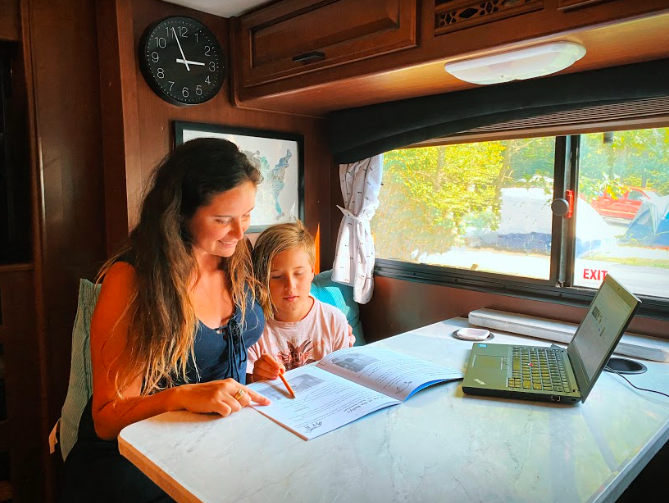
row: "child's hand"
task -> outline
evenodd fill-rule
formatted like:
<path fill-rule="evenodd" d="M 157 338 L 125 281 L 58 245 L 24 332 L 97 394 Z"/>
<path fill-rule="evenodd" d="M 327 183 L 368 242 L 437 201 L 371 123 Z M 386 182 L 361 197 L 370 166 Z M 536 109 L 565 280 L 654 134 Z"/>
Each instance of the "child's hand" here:
<path fill-rule="evenodd" d="M 351 326 L 349 325 L 347 325 L 348 329 L 348 333 L 349 347 L 351 347 L 355 345 L 356 339 L 354 335 L 353 334 L 353 330 Z"/>
<path fill-rule="evenodd" d="M 253 372 L 253 381 L 255 382 L 261 380 L 273 380 L 278 378 L 279 374 L 285 372 L 285 367 L 276 360 L 270 354 L 262 354 L 260 358 L 255 362 Z"/>

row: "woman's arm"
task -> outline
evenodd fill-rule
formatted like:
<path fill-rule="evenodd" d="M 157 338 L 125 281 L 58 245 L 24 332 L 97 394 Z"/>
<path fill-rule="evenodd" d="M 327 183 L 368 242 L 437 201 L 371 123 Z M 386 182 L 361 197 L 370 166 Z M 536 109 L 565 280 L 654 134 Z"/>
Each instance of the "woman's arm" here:
<path fill-rule="evenodd" d="M 135 287 L 135 269 L 127 263 L 119 262 L 111 267 L 105 276 L 93 316 L 91 327 L 91 356 L 93 375 L 93 396 L 92 413 L 96 432 L 101 439 L 115 439 L 122 428 L 130 424 L 165 412 L 184 409 L 196 412 L 208 413 L 213 412 L 225 416 L 240 409 L 252 400 L 265 405 L 268 400 L 231 379 L 179 386 L 147 396 L 140 396 L 142 377 L 138 376 L 129 386 L 122 390 L 122 398 L 117 394 L 116 379 L 120 372 L 128 363 L 125 349 L 129 327 L 129 318 L 127 307 Z M 238 400 L 233 397 L 242 389 L 247 392 Z"/>

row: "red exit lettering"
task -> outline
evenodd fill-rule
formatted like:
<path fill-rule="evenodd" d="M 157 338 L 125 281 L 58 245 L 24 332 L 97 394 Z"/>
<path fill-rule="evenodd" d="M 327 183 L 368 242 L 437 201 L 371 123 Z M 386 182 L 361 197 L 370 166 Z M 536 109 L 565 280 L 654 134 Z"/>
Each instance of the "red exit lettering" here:
<path fill-rule="evenodd" d="M 583 271 L 583 278 L 591 280 L 603 281 L 609 272 L 605 270 L 589 269 L 585 268 Z"/>

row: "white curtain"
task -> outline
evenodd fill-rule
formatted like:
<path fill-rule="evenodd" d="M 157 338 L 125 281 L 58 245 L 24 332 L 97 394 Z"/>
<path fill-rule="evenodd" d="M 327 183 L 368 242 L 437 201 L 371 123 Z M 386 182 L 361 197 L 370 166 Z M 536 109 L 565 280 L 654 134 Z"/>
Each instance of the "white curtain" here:
<path fill-rule="evenodd" d="M 375 259 L 374 246 L 370 228 L 370 221 L 379 205 L 378 196 L 382 180 L 383 164 L 383 155 L 378 155 L 371 158 L 349 164 L 341 164 L 339 168 L 340 182 L 345 208 L 339 207 L 344 215 L 340 226 L 333 267 L 332 280 L 352 286 L 355 301 L 362 304 L 369 302 L 373 292 L 373 271 Z"/>

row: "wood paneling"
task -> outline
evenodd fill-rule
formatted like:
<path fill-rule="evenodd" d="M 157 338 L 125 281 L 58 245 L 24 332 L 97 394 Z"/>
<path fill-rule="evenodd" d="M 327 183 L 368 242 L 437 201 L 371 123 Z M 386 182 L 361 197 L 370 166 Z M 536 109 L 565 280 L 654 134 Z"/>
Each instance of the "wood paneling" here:
<path fill-rule="evenodd" d="M 16 489 L 43 493 L 41 497 L 27 498 L 21 501 L 51 501 L 54 495 L 52 486 L 55 457 L 48 458 L 47 433 L 60 414 L 68 383 L 72 326 L 76 309 L 79 277 L 92 278 L 105 255 L 104 193 L 103 189 L 97 39 L 94 3 L 84 0 L 52 1 L 32 0 L 21 3 L 23 54 L 26 67 L 26 82 L 31 143 L 30 148 L 33 173 L 34 222 L 35 304 L 38 345 L 24 340 L 25 351 L 40 354 L 40 374 L 24 373 L 25 385 L 32 386 L 31 379 L 41 378 L 41 394 L 26 394 L 26 402 L 31 401 L 30 410 L 36 413 L 42 400 L 40 431 L 30 430 L 31 425 L 26 423 L 23 435 L 38 439 L 43 463 L 29 467 L 37 476 L 24 482 L 25 487 Z M 44 497 L 44 484 L 48 486 Z"/>
<path fill-rule="evenodd" d="M 56 369 L 51 375 L 62 375 L 64 369 L 68 369 L 70 356 L 69 344 L 75 309 L 79 277 L 92 277 L 104 256 L 104 235 L 103 194 L 97 40 L 94 6 L 86 0 L 53 3 L 49 0 L 33 0 L 30 4 L 30 36 L 34 98 L 35 134 L 39 146 L 37 162 L 41 178 L 42 212 L 38 217 L 41 224 L 42 238 L 41 248 L 44 271 L 44 299 L 46 307 L 46 335 L 49 358 L 47 364 Z M 68 383 L 56 378 L 52 383 L 53 399 L 50 409 L 54 419 L 58 416 Z"/>
<path fill-rule="evenodd" d="M 320 117 L 334 110 L 477 87 L 450 76 L 442 69 L 445 63 L 475 56 L 481 56 L 550 41 L 567 40 L 581 43 L 588 49 L 585 57 L 562 73 L 569 73 L 669 57 L 669 4 L 664 0 L 615 1 L 598 4 L 591 7 L 566 11 L 557 10 L 556 0 L 544 0 L 544 9 L 514 17 L 434 36 L 434 2 L 421 2 L 421 29 L 419 47 L 319 71 L 258 86 L 234 89 L 239 106 L 280 110 L 287 110 Z"/>
<path fill-rule="evenodd" d="M 16 41 L 20 40 L 20 27 L 19 0 L 0 0 L 0 40 Z"/>
<path fill-rule="evenodd" d="M 110 256 L 127 236 L 128 230 L 134 223 L 129 219 L 136 218 L 129 213 L 128 207 L 138 207 L 141 187 L 140 168 L 139 107 L 137 99 L 137 81 L 139 72 L 135 63 L 135 46 L 131 0 L 97 2 L 97 22 L 100 69 L 99 77 L 102 126 L 102 150 L 103 154 L 107 252 Z"/>
<path fill-rule="evenodd" d="M 361 306 L 361 316 L 365 337 L 368 342 L 375 341 L 426 325 L 457 316 L 467 317 L 469 312 L 476 309 L 487 308 L 558 320 L 579 324 L 588 309 L 549 302 L 535 301 L 513 297 L 400 280 L 376 276 L 375 281 L 375 290 L 372 300 L 368 304 Z M 627 331 L 668 339 L 669 329 L 669 321 L 635 316 Z"/>
<path fill-rule="evenodd" d="M 2 350 L 2 375 L 6 401 L 7 420 L 3 422 L 0 432 L 0 450 L 9 452 L 10 470 L 14 501 L 43 501 L 44 494 L 43 475 L 41 468 L 43 453 L 45 448 L 40 429 L 41 422 L 40 405 L 39 357 L 35 322 L 34 285 L 32 265 L 0 266 L 0 346 Z"/>
<path fill-rule="evenodd" d="M 622 0 L 558 0 L 558 8 L 566 10 L 568 9 L 588 7 L 600 3 L 611 1 L 624 1 Z"/>
<path fill-rule="evenodd" d="M 225 53 L 229 54 L 229 21 L 225 19 L 153 0 L 117 0 L 114 6 L 115 14 L 98 15 L 101 30 L 116 29 L 119 37 L 101 38 L 100 52 L 106 60 L 116 61 L 119 69 L 106 72 L 102 82 L 103 131 L 111 133 L 104 135 L 105 149 L 105 177 L 107 200 L 107 228 L 113 230 L 109 236 L 111 250 L 137 221 L 139 199 L 143 186 L 156 165 L 173 147 L 172 121 L 182 120 L 296 133 L 304 136 L 305 166 L 305 224 L 314 235 L 320 225 L 322 267 L 332 262 L 329 222 L 330 214 L 329 187 L 330 175 L 322 176 L 331 168 L 331 156 L 327 142 L 327 125 L 326 121 L 287 114 L 238 109 L 230 102 L 229 76 L 218 95 L 205 104 L 188 107 L 177 107 L 162 100 L 147 85 L 138 69 L 136 47 L 145 28 L 156 20 L 172 15 L 188 15 L 201 21 L 216 34 Z M 123 202 L 117 191 L 127 192 L 127 201 Z"/>

